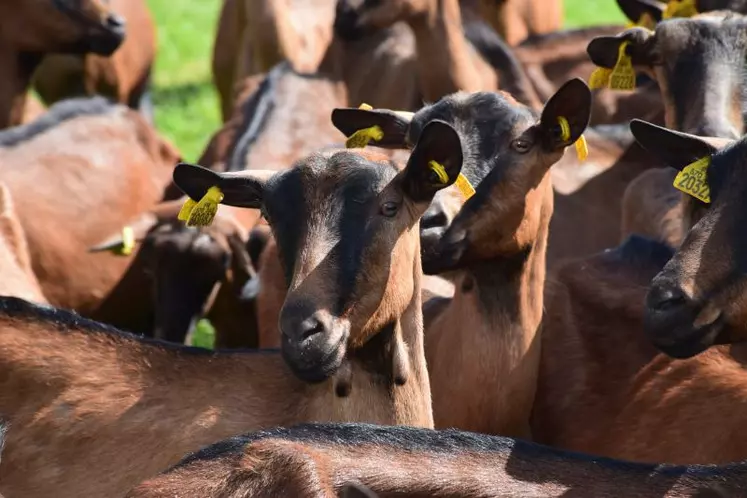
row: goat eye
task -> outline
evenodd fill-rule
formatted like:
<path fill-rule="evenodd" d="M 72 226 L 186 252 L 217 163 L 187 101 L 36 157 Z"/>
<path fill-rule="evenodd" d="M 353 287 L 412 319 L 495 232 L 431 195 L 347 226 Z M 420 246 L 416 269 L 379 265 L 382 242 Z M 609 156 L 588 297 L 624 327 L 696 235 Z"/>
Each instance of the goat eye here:
<path fill-rule="evenodd" d="M 525 153 L 529 151 L 531 147 L 531 143 L 525 139 L 520 138 L 512 141 L 510 146 L 515 150 L 520 153 Z"/>
<path fill-rule="evenodd" d="M 393 202 L 385 202 L 381 207 L 381 215 L 388 217 L 393 217 L 398 212 L 398 207 L 397 203 Z"/>

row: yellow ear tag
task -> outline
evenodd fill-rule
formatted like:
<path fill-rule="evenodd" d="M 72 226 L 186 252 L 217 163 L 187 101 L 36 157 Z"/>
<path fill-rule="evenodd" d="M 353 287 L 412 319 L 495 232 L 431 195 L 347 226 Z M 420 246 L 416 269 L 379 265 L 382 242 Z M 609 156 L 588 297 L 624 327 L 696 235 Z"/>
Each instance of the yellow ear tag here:
<path fill-rule="evenodd" d="M 365 103 L 361 103 L 358 109 L 363 110 L 369 110 L 367 111 L 373 110 L 373 107 L 370 105 Z"/>
<path fill-rule="evenodd" d="M 696 0 L 670 0 L 667 5 L 667 6 L 662 15 L 662 19 L 668 19 L 680 17 L 686 18 L 694 16 L 698 14 L 696 3 Z"/>
<path fill-rule="evenodd" d="M 375 142 L 379 141 L 384 137 L 384 133 L 378 125 L 374 125 L 374 126 L 356 131 L 347 139 L 345 144 L 346 148 L 364 148 L 372 140 Z"/>
<path fill-rule="evenodd" d="M 616 66 L 612 69 L 609 80 L 609 88 L 617 90 L 634 90 L 636 85 L 636 75 L 632 64 L 632 60 L 630 56 L 626 54 L 626 49 L 630 42 L 626 41 L 620 44 Z"/>
<path fill-rule="evenodd" d="M 454 183 L 466 200 L 473 196 L 475 193 L 475 189 L 464 175 L 460 173 Z M 429 163 L 430 169 L 436 173 L 439 179 L 440 183 L 445 184 L 449 181 L 448 175 L 442 165 L 434 160 L 430 160 Z"/>
<path fill-rule="evenodd" d="M 610 78 L 612 73 L 612 69 L 607 68 L 603 67 L 597 67 L 592 73 L 589 80 L 589 85 L 590 89 L 594 89 L 605 88 L 609 86 Z"/>
<path fill-rule="evenodd" d="M 652 16 L 648 12 L 644 12 L 640 17 L 637 22 L 629 21 L 626 25 L 626 29 L 628 29 L 636 27 L 640 27 L 652 30 L 655 28 L 656 22 Z"/>
<path fill-rule="evenodd" d="M 585 161 L 588 156 L 588 145 L 583 135 L 582 134 L 574 144 L 579 161 Z M 571 132 L 569 123 L 565 117 L 559 116 L 558 120 L 561 130 L 561 136 L 562 140 L 567 141 L 571 139 Z"/>
<path fill-rule="evenodd" d="M 707 170 L 710 164 L 710 157 L 705 157 L 697 161 L 686 166 L 678 173 L 673 182 L 673 186 L 679 190 L 705 203 L 710 203 L 710 190 L 707 181 Z"/>
<path fill-rule="evenodd" d="M 209 188 L 205 195 L 201 198 L 199 202 L 195 203 L 189 199 L 182 208 L 178 216 L 178 219 L 185 221 L 187 226 L 209 226 L 212 222 L 217 212 L 218 204 L 223 200 L 224 195 L 217 185 Z"/>
<path fill-rule="evenodd" d="M 135 245 L 135 238 L 133 229 L 129 226 L 125 226 L 122 230 L 122 246 L 118 253 L 122 255 L 129 255 L 133 252 Z"/>

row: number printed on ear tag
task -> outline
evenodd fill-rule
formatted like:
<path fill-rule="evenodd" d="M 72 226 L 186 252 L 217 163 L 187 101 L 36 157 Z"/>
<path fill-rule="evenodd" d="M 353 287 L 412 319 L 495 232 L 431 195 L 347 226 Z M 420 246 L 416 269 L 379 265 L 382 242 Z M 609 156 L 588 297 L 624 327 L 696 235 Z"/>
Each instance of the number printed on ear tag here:
<path fill-rule="evenodd" d="M 677 189 L 694 197 L 705 203 L 710 203 L 710 190 L 707 181 L 707 170 L 710 164 L 710 157 L 706 157 L 684 167 L 676 176 L 673 185 Z"/>

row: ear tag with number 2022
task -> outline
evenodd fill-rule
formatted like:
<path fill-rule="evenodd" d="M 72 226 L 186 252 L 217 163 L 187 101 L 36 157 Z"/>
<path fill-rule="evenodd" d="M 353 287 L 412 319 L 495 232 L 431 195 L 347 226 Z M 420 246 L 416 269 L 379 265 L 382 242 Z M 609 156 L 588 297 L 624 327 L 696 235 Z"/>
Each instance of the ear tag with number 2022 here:
<path fill-rule="evenodd" d="M 684 167 L 677 175 L 673 183 L 674 187 L 683 192 L 705 203 L 710 203 L 710 190 L 707 181 L 707 170 L 710 164 L 711 157 L 705 157 Z"/>

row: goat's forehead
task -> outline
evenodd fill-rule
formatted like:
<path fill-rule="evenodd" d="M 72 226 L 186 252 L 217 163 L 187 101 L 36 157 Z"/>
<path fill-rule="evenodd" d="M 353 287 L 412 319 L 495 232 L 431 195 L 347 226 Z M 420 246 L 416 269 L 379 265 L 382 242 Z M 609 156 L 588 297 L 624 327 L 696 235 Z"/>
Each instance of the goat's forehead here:
<path fill-rule="evenodd" d="M 301 196 L 306 199 L 336 198 L 341 200 L 346 197 L 379 192 L 399 173 L 397 167 L 383 155 L 364 151 L 354 151 L 337 150 L 312 155 L 297 164 L 290 170 L 278 176 L 270 185 L 269 194 L 275 201 L 292 196 L 296 197 Z M 323 210 L 325 206 L 315 206 Z"/>
<path fill-rule="evenodd" d="M 429 121 L 436 119 L 442 120 L 450 124 L 463 134 L 484 133 L 493 133 L 497 130 L 512 130 L 521 120 L 531 124 L 537 119 L 537 115 L 529 108 L 517 102 L 508 94 L 501 92 L 481 92 L 471 93 L 459 92 L 442 99 L 438 102 L 418 112 L 413 119 L 411 130 L 413 134 L 418 134 Z"/>
<path fill-rule="evenodd" d="M 715 14 L 704 14 L 696 18 L 686 19 L 673 19 L 659 24 L 655 30 L 657 42 L 670 45 L 673 49 L 680 50 L 688 47 L 707 46 L 728 40 L 729 44 L 720 48 L 729 49 L 744 46 L 747 39 L 745 35 L 745 28 L 747 28 L 747 17 L 739 15 L 717 13 Z"/>

